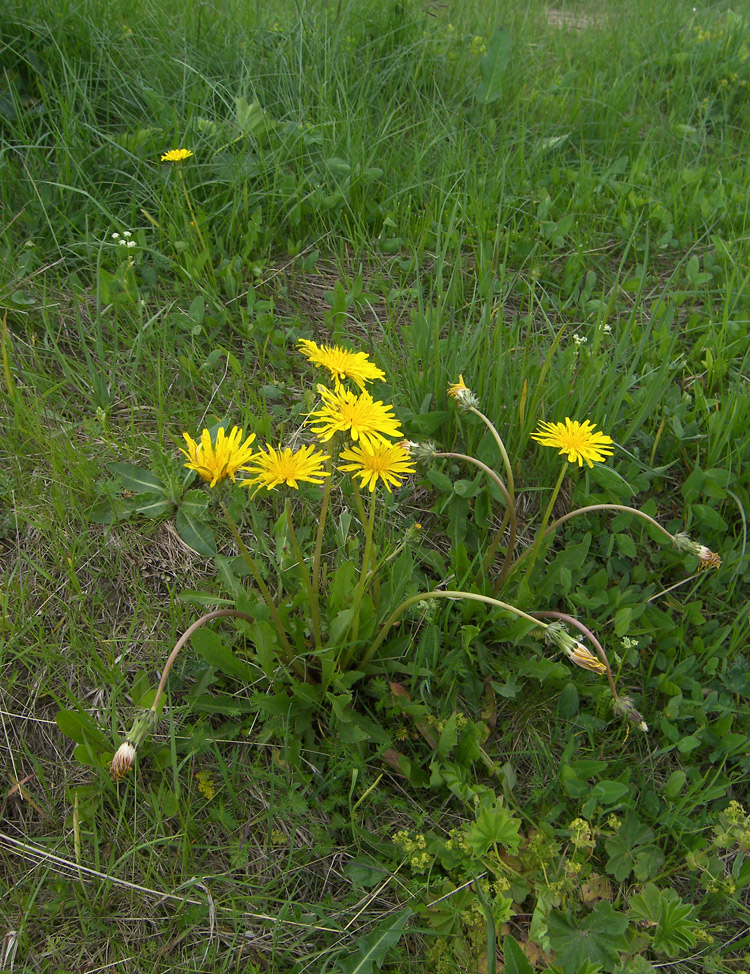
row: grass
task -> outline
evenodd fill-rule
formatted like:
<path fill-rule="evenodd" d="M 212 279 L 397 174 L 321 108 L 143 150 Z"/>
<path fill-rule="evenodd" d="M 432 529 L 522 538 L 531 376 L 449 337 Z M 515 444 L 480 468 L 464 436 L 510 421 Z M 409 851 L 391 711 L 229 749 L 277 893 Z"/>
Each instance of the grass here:
<path fill-rule="evenodd" d="M 15 971 L 371 971 L 367 935 L 380 936 L 385 970 L 495 970 L 494 940 L 512 934 L 538 969 L 644 971 L 667 961 L 681 972 L 747 969 L 747 835 L 728 802 L 748 803 L 747 515 L 750 481 L 748 168 L 750 20 L 721 3 L 473 3 L 455 9 L 407 0 L 258 4 L 88 3 L 10 2 L 0 29 L 0 263 L 2 465 L 0 469 L 0 665 L 3 967 Z M 565 479 L 558 510 L 601 502 L 634 504 L 722 553 L 722 570 L 691 576 L 695 562 L 660 545 L 633 518 L 595 514 L 569 522 L 519 600 L 579 615 L 603 638 L 621 691 L 630 691 L 652 731 L 640 737 L 611 712 L 600 678 L 561 664 L 515 623 L 475 605 L 430 606 L 408 620 L 409 650 L 363 679 L 354 702 L 370 731 L 350 737 L 330 703 L 315 710 L 268 692 L 262 673 L 248 685 L 188 654 L 170 677 L 168 710 L 134 776 L 116 784 L 97 765 L 96 752 L 112 750 L 175 640 L 199 614 L 197 591 L 225 597 L 232 536 L 217 525 L 221 563 L 183 545 L 172 518 L 113 520 L 95 516 L 120 490 L 106 464 L 132 462 L 175 481 L 182 433 L 226 421 L 278 440 L 297 434 L 314 402 L 296 338 L 344 342 L 373 354 L 407 435 L 498 463 L 487 429 L 445 397 L 461 372 L 503 434 L 520 488 L 518 550 L 530 543 L 559 471 L 559 458 L 529 440 L 539 420 L 590 419 L 615 439 L 615 460 Z M 398 532 L 414 519 L 425 526 L 409 585 L 475 578 L 497 519 L 474 471 L 452 461 L 422 473 L 382 511 Z M 488 789 L 522 822 L 523 846 L 502 860 L 524 878 L 510 888 L 479 827 L 504 828 Z M 340 552 L 355 549 L 356 505 L 335 505 L 325 561 L 332 575 Z M 252 515 L 264 564 L 278 557 L 280 507 L 271 499 Z M 607 930 L 631 920 L 629 947 L 575 954 L 611 906 Z M 61 708 L 88 721 L 77 751 L 55 722 Z M 195 155 L 180 166 L 159 163 L 161 153 L 185 145 Z M 589 821 L 593 846 L 574 842 L 575 818 Z M 687 919 L 666 902 L 672 889 L 692 911 Z M 651 924 L 637 895 L 660 897 Z M 239 656 L 255 651 L 224 626 Z M 633 946 L 656 923 L 660 939 Z"/>

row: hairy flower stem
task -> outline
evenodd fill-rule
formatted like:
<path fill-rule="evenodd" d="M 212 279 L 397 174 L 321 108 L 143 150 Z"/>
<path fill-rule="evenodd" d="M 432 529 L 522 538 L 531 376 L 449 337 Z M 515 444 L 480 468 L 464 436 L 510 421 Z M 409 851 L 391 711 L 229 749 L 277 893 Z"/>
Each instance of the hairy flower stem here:
<path fill-rule="evenodd" d="M 297 538 L 293 523 L 290 501 L 286 497 L 285 502 L 285 510 L 290 540 L 296 556 L 301 577 L 309 599 L 314 638 L 316 647 L 319 651 L 322 645 L 320 611 L 317 595 L 313 592 L 311 579 Z"/>
<path fill-rule="evenodd" d="M 539 628 L 546 630 L 548 625 L 532 615 L 521 610 L 512 605 L 494 598 L 476 593 L 457 590 L 434 590 L 429 592 L 417 594 L 409 598 L 400 604 L 382 626 L 376 638 L 358 665 L 358 669 L 363 669 L 371 660 L 385 639 L 389 631 L 401 615 L 411 606 L 422 600 L 446 598 L 448 599 L 476 601 L 495 606 L 529 621 Z"/>
<path fill-rule="evenodd" d="M 325 481 L 316 536 L 311 583 L 313 598 L 317 602 L 319 594 L 321 561 L 325 525 L 332 488 L 333 476 L 327 476 Z M 328 460 L 326 464 L 326 470 L 330 469 L 332 461 Z"/>
<path fill-rule="evenodd" d="M 514 488 L 514 481 L 511 464 L 505 447 L 503 441 L 494 425 L 487 416 L 474 406 L 469 406 L 467 411 L 472 412 L 480 418 L 488 428 L 493 436 L 498 446 L 502 458 L 506 473 L 508 485 L 508 492 L 511 499 L 510 504 L 513 505 L 515 493 Z"/>
<path fill-rule="evenodd" d="M 559 494 L 562 484 L 564 478 L 568 468 L 568 462 L 565 461 L 559 475 L 551 497 L 543 516 L 542 522 L 537 534 L 534 544 L 531 550 L 530 562 L 526 571 L 526 580 L 529 580 L 543 540 L 546 534 L 546 529 L 555 503 Z"/>
<path fill-rule="evenodd" d="M 634 514 L 649 523 L 668 539 L 676 547 L 675 537 L 656 520 L 638 509 L 627 506 L 615 504 L 596 504 L 577 509 L 557 519 L 546 528 L 541 538 L 545 538 L 563 524 L 573 518 L 583 514 L 603 510 L 611 510 L 626 513 Z M 529 556 L 532 549 L 528 549 L 515 560 L 512 569 L 517 567 Z"/>
<path fill-rule="evenodd" d="M 221 500 L 220 505 L 231 532 L 246 563 L 270 612 L 276 626 L 285 656 L 284 661 L 288 664 L 292 664 L 293 654 L 277 606 L 261 574 L 258 566 L 246 546 L 232 517 L 225 503 Z"/>
<path fill-rule="evenodd" d="M 596 650 L 599 657 L 606 668 L 607 677 L 614 699 L 618 701 L 619 697 L 616 689 L 609 661 L 605 651 L 595 635 L 582 623 L 570 615 L 556 611 L 544 611 L 534 612 L 533 615 L 537 618 L 554 618 L 565 622 L 577 629 L 591 640 L 592 644 Z"/>
<path fill-rule="evenodd" d="M 204 615 L 191 625 L 178 640 L 166 661 L 157 689 L 154 701 L 150 709 L 157 715 L 160 700 L 163 694 L 168 676 L 174 662 L 182 649 L 196 631 L 208 622 L 224 617 L 231 617 L 240 618 L 252 623 L 256 620 L 250 615 L 239 610 L 231 609 L 218 609 Z"/>
<path fill-rule="evenodd" d="M 641 511 L 632 507 L 614 504 L 597 504 L 587 506 L 568 513 L 550 524 L 545 533 L 548 534 L 567 521 L 574 517 L 582 514 L 600 510 L 612 510 L 634 514 L 646 521 L 661 532 L 672 544 L 675 544 L 675 539 L 673 535 L 653 518 Z"/>
<path fill-rule="evenodd" d="M 443 458 L 455 458 L 474 465 L 480 469 L 495 482 L 503 495 L 506 503 L 506 512 L 510 525 L 510 536 L 501 572 L 495 584 L 494 590 L 496 594 L 502 587 L 508 572 L 515 548 L 517 532 L 517 521 L 514 501 L 509 490 L 495 471 L 481 461 L 469 455 L 451 452 L 438 452 L 433 456 Z M 491 563 L 505 527 L 506 522 L 504 517 L 500 530 L 497 534 L 483 563 L 483 571 L 487 571 Z"/>

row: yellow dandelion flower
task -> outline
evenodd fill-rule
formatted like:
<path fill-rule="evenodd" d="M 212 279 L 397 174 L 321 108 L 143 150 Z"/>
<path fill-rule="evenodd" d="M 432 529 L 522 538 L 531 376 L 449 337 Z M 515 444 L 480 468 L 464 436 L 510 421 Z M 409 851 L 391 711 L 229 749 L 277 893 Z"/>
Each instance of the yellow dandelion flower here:
<path fill-rule="evenodd" d="M 257 485 L 257 489 L 264 488 L 271 490 L 282 484 L 298 489 L 298 482 L 303 481 L 315 484 L 323 484 L 322 478 L 330 476 L 330 471 L 323 470 L 323 465 L 330 457 L 313 446 L 304 446 L 295 452 L 288 448 L 267 446 L 266 451 L 255 454 L 244 469 L 252 476 L 243 482 L 243 487 Z"/>
<path fill-rule="evenodd" d="M 180 163 L 186 159 L 193 156 L 193 151 L 183 148 L 170 150 L 161 155 L 161 162 L 175 162 Z"/>
<path fill-rule="evenodd" d="M 587 421 L 580 423 L 566 418 L 565 423 L 554 423 L 540 422 L 538 428 L 530 437 L 542 445 L 559 449 L 559 455 L 566 455 L 569 462 L 577 462 L 580 467 L 585 459 L 589 467 L 593 467 L 594 462 L 603 462 L 606 457 L 614 453 L 608 446 L 614 441 L 607 435 L 596 431 L 595 425 Z"/>
<path fill-rule="evenodd" d="M 457 399 L 462 394 L 470 391 L 464 382 L 462 374 L 460 374 L 458 382 L 450 385 L 447 391 L 449 396 Z"/>
<path fill-rule="evenodd" d="M 456 400 L 460 407 L 467 409 L 472 408 L 478 408 L 480 403 L 479 399 L 466 385 L 461 374 L 457 383 L 450 385 L 447 391 L 448 395 Z"/>
<path fill-rule="evenodd" d="M 606 667 L 600 659 L 592 654 L 582 643 L 578 642 L 571 649 L 566 651 L 567 656 L 575 665 L 593 672 L 601 674 L 606 673 Z"/>
<path fill-rule="evenodd" d="M 353 381 L 361 390 L 365 389 L 366 383 L 378 379 L 385 379 L 385 373 L 369 360 L 369 356 L 363 352 L 353 352 L 337 346 L 318 345 L 313 341 L 301 338 L 298 343 L 302 352 L 313 365 L 327 369 L 333 378 L 337 390 L 346 379 Z"/>
<path fill-rule="evenodd" d="M 407 452 L 400 444 L 377 443 L 372 445 L 357 446 L 341 451 L 341 459 L 352 461 L 339 467 L 340 470 L 352 472 L 353 476 L 361 478 L 361 487 L 374 491 L 380 479 L 390 494 L 391 486 L 400 487 L 404 477 L 415 472 L 416 469 Z"/>
<path fill-rule="evenodd" d="M 229 476 L 234 482 L 236 472 L 253 457 L 251 446 L 256 437 L 253 433 L 243 442 L 244 429 L 233 427 L 229 435 L 225 435 L 224 427 L 220 427 L 213 444 L 208 428 L 202 431 L 200 444 L 186 433 L 182 433 L 187 445 L 187 450 L 180 449 L 188 461 L 184 466 L 197 472 L 203 480 L 209 483 L 212 488 Z"/>
<path fill-rule="evenodd" d="M 365 390 L 359 395 L 341 387 L 334 392 L 319 384 L 317 388 L 323 402 L 322 408 L 309 414 L 320 421 L 320 425 L 311 427 L 322 442 L 327 442 L 336 432 L 348 432 L 352 439 L 372 448 L 379 443 L 390 445 L 387 437 L 398 438 L 403 437 L 403 433 L 390 405 L 377 401 Z"/>

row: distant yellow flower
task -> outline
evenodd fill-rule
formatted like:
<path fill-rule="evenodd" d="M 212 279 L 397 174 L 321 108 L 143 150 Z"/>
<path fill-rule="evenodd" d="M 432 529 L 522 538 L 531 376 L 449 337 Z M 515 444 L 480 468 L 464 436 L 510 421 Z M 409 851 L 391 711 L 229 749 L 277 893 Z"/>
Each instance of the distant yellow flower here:
<path fill-rule="evenodd" d="M 369 360 L 369 356 L 363 352 L 353 352 L 337 346 L 318 345 L 313 341 L 301 338 L 298 343 L 302 352 L 314 366 L 326 368 L 332 374 L 337 390 L 345 379 L 351 379 L 361 390 L 365 389 L 366 383 L 378 379 L 385 379 L 385 373 Z"/>
<path fill-rule="evenodd" d="M 330 476 L 330 471 L 323 470 L 323 463 L 330 458 L 321 451 L 316 451 L 315 446 L 304 446 L 295 452 L 288 448 L 267 446 L 266 451 L 255 454 L 244 469 L 252 476 L 243 482 L 243 487 L 257 485 L 258 490 L 263 487 L 270 491 L 283 483 L 298 490 L 298 480 L 316 484 L 323 484 L 322 478 Z"/>
<path fill-rule="evenodd" d="M 587 421 L 580 423 L 566 418 L 565 423 L 554 423 L 540 422 L 538 428 L 530 437 L 542 445 L 559 449 L 559 455 L 566 455 L 569 462 L 577 462 L 581 467 L 584 459 L 591 469 L 594 462 L 601 462 L 614 452 L 608 447 L 613 441 L 608 435 L 595 431 L 595 425 Z"/>
<path fill-rule="evenodd" d="M 391 486 L 400 487 L 404 477 L 415 472 L 415 467 L 406 450 L 399 444 L 378 443 L 374 445 L 365 445 L 342 450 L 341 459 L 352 461 L 343 465 L 338 469 L 352 472 L 353 476 L 361 478 L 361 487 L 374 491 L 378 481 L 381 479 L 390 494 Z"/>
<path fill-rule="evenodd" d="M 193 156 L 193 151 L 183 148 L 166 151 L 161 157 L 161 161 L 174 162 L 181 162 L 189 157 Z"/>
<path fill-rule="evenodd" d="M 327 442 L 336 432 L 348 432 L 352 439 L 372 448 L 379 443 L 390 445 L 387 437 L 398 438 L 403 437 L 403 433 L 390 405 L 377 401 L 365 390 L 359 395 L 341 387 L 334 392 L 319 384 L 317 390 L 323 400 L 323 406 L 310 414 L 320 421 L 320 425 L 311 428 L 322 442 Z"/>
<path fill-rule="evenodd" d="M 251 446 L 256 437 L 253 433 L 242 443 L 244 430 L 234 426 L 227 438 L 224 428 L 220 427 L 213 444 L 208 428 L 202 431 L 200 444 L 186 433 L 182 433 L 187 445 L 187 450 L 180 450 L 189 460 L 184 466 L 197 472 L 204 481 L 209 482 L 212 488 L 229 476 L 234 482 L 236 472 L 253 457 Z"/>

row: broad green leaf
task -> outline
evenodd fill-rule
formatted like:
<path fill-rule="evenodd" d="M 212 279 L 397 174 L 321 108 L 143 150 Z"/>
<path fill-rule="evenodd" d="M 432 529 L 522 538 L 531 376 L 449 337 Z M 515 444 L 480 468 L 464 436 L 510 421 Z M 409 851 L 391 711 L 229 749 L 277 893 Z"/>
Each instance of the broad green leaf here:
<path fill-rule="evenodd" d="M 164 497 L 163 493 L 149 493 L 143 492 L 133 499 L 133 510 L 142 516 L 149 518 L 155 518 L 172 512 L 175 506 L 172 501 Z"/>
<path fill-rule="evenodd" d="M 476 98 L 478 102 L 488 104 L 500 98 L 502 94 L 502 84 L 505 72 L 510 60 L 511 50 L 511 40 L 510 31 L 506 28 L 502 28 L 495 31 L 488 45 L 487 53 L 480 63 L 481 81 L 476 91 Z"/>
<path fill-rule="evenodd" d="M 504 974 L 534 974 L 534 969 L 516 940 L 510 935 L 506 935 L 503 939 L 503 952 Z"/>
<path fill-rule="evenodd" d="M 478 813 L 476 821 L 465 830 L 465 841 L 476 855 L 483 856 L 495 845 L 499 845 L 508 850 L 513 854 L 517 851 L 520 840 L 519 832 L 520 822 L 506 807 L 497 804 L 482 807 Z"/>
<path fill-rule="evenodd" d="M 653 949 L 657 952 L 672 957 L 692 950 L 696 943 L 694 932 L 698 924 L 691 919 L 694 909 L 690 904 L 683 903 L 675 890 L 669 888 L 659 889 L 652 883 L 648 883 L 641 892 L 630 898 L 628 916 L 644 923 L 653 935 Z"/>
<path fill-rule="evenodd" d="M 209 496 L 205 491 L 197 489 L 191 489 L 186 492 L 180 501 L 179 506 L 180 510 L 193 517 L 200 519 L 205 512 L 207 508 L 209 500 Z"/>
<path fill-rule="evenodd" d="M 626 557 L 631 558 L 635 558 L 637 555 L 637 549 L 635 543 L 632 538 L 628 535 L 620 533 L 615 535 L 615 541 L 619 552 Z"/>
<path fill-rule="evenodd" d="M 81 746 L 93 741 L 100 748 L 108 748 L 112 747 L 112 742 L 107 740 L 90 717 L 81 711 L 61 710 L 56 715 L 56 723 L 61 732 Z"/>
<path fill-rule="evenodd" d="M 198 553 L 207 557 L 212 557 L 216 555 L 216 543 L 212 529 L 204 522 L 192 516 L 181 508 L 176 515 L 176 529 L 181 538 L 187 545 Z"/>
<path fill-rule="evenodd" d="M 433 411 L 417 415 L 414 414 L 404 421 L 404 429 L 410 437 L 429 437 L 441 426 L 449 419 L 450 415 L 449 411 Z"/>
<path fill-rule="evenodd" d="M 617 803 L 628 793 L 628 786 L 620 782 L 608 780 L 604 780 L 595 784 L 591 790 L 591 797 L 595 799 L 597 804 L 608 807 Z"/>
<path fill-rule="evenodd" d="M 664 795 L 668 800 L 673 801 L 677 798 L 683 789 L 687 779 L 687 775 L 685 771 L 679 770 L 675 770 L 670 776 L 667 781 L 663 791 Z"/>
<path fill-rule="evenodd" d="M 373 932 L 359 942 L 357 953 L 339 962 L 339 971 L 343 974 L 371 974 L 374 964 L 380 969 L 389 950 L 399 941 L 413 912 L 410 908 L 406 908 L 388 919 L 377 927 Z"/>
<path fill-rule="evenodd" d="M 618 952 L 628 949 L 625 935 L 629 922 L 627 917 L 615 911 L 609 902 L 600 901 L 591 913 L 582 919 L 556 910 L 551 913 L 548 923 L 548 930 L 551 946 L 566 974 L 577 974 L 587 961 L 601 966 L 608 971 L 619 961 Z"/>
<path fill-rule="evenodd" d="M 650 828 L 641 824 L 640 820 L 634 812 L 628 810 L 617 833 L 606 840 L 605 845 L 609 858 L 606 866 L 607 872 L 620 882 L 626 880 L 635 867 L 637 855 L 646 848 L 654 848 L 652 841 L 655 835 Z"/>
<path fill-rule="evenodd" d="M 224 673 L 246 683 L 250 683 L 254 678 L 256 674 L 247 662 L 239 659 L 235 654 L 224 642 L 221 636 L 217 632 L 203 627 L 192 635 L 192 646 L 209 664 Z"/>
<path fill-rule="evenodd" d="M 138 493 L 166 492 L 166 488 L 162 481 L 154 474 L 131 463 L 109 463 L 106 468 L 121 481 L 125 489 Z"/>
<path fill-rule="evenodd" d="M 129 518 L 134 511 L 134 503 L 137 498 L 128 498 L 114 497 L 105 499 L 92 507 L 87 513 L 88 518 L 94 523 L 101 524 L 108 524 L 125 521 Z"/>
<path fill-rule="evenodd" d="M 446 758 L 457 744 L 458 737 L 457 730 L 457 716 L 454 712 L 448 719 L 440 735 L 437 751 L 440 758 Z"/>

